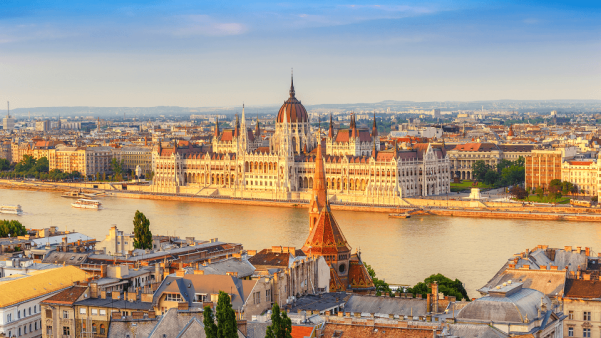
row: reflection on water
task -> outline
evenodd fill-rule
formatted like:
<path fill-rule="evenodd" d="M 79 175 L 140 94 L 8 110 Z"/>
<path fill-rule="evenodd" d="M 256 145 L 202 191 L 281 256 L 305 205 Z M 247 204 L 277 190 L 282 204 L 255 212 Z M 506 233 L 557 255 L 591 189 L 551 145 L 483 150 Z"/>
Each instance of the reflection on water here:
<path fill-rule="evenodd" d="M 421 281 L 430 274 L 439 272 L 451 278 L 458 278 L 466 284 L 466 288 L 471 296 L 478 295 L 475 290 L 485 284 L 512 254 L 546 243 L 552 247 L 562 247 L 566 245 L 595 247 L 600 238 L 599 225 L 594 222 L 576 222 L 486 219 L 431 216 L 415 216 L 409 219 L 389 219 L 386 214 L 374 213 L 335 211 L 334 214 L 353 249 L 360 249 L 365 262 L 373 266 L 379 277 L 384 278 L 390 283 L 411 284 Z M 60 197 L 60 193 L 23 191 L 0 189 L 0 204 L 20 204 L 25 212 L 24 216 L 0 215 L 3 219 L 19 219 L 27 228 L 41 228 L 53 225 L 63 229 L 75 230 L 102 240 L 113 223 L 126 232 L 133 231 L 133 217 L 136 210 L 143 212 L 150 220 L 152 233 L 176 235 L 182 237 L 193 236 L 199 239 L 217 238 L 226 241 L 242 243 L 246 249 L 260 249 L 276 245 L 301 247 L 308 234 L 308 217 L 306 209 L 298 209 L 166 201 L 143 200 L 115 198 L 101 198 L 105 210 L 87 210 L 71 208 L 70 203 L 74 200 Z"/>

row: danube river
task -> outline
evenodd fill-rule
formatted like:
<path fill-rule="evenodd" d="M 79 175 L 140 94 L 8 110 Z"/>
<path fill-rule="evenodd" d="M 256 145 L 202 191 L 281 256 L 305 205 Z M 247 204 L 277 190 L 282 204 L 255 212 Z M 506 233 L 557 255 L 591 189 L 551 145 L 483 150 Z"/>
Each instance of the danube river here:
<path fill-rule="evenodd" d="M 379 276 L 390 283 L 415 284 L 434 272 L 462 280 L 472 298 L 478 295 L 476 289 L 484 285 L 513 254 L 540 244 L 547 244 L 553 247 L 573 246 L 592 247 L 596 251 L 601 251 L 601 226 L 594 222 L 575 222 L 463 218 L 435 216 L 415 216 L 410 219 L 389 219 L 385 213 L 334 211 L 335 216 L 353 250 L 360 248 L 364 261 L 373 266 Z M 100 199 L 104 206 L 103 210 L 74 209 L 69 204 L 75 200 L 60 197 L 61 193 L 0 189 L 0 204 L 20 204 L 25 212 L 22 216 L 0 215 L 0 219 L 18 219 L 28 228 L 58 227 L 63 230 L 75 230 L 102 241 L 112 224 L 129 233 L 133 230 L 132 220 L 136 210 L 143 212 L 150 220 L 152 233 L 164 235 L 192 236 L 198 239 L 218 238 L 223 241 L 242 243 L 245 249 L 262 249 L 277 245 L 301 247 L 308 234 L 308 209 L 300 209 L 186 202 L 143 200 L 109 197 Z"/>

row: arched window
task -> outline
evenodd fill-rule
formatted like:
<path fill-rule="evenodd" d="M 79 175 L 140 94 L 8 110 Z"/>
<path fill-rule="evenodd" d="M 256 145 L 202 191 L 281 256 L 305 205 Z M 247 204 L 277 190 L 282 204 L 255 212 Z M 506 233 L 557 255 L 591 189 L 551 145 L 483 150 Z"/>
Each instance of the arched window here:
<path fill-rule="evenodd" d="M 103 335 L 105 334 L 105 326 L 106 325 L 102 324 L 100 326 L 100 334 Z"/>

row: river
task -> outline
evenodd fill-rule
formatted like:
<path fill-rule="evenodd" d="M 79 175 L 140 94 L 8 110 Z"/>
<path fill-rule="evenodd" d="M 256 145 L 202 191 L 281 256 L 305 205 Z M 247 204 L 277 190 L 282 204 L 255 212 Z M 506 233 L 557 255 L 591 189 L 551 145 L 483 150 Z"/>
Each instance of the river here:
<path fill-rule="evenodd" d="M 415 216 L 409 219 L 389 219 L 385 213 L 334 211 L 334 215 L 351 246 L 361 250 L 363 260 L 374 268 L 378 276 L 390 283 L 415 284 L 431 274 L 441 273 L 448 277 L 461 279 L 471 297 L 478 297 L 477 289 L 485 284 L 513 254 L 545 243 L 552 247 L 562 247 L 567 245 L 597 248 L 601 236 L 600 227 L 596 222 L 573 222 L 502 219 L 486 219 L 434 216 Z M 22 216 L 0 215 L 0 219 L 17 219 L 28 228 L 40 228 L 56 226 L 63 230 L 75 230 L 102 241 L 112 224 L 127 232 L 133 231 L 133 217 L 136 210 L 143 212 L 151 222 L 151 230 L 154 234 L 175 235 L 182 237 L 192 236 L 198 239 L 217 238 L 222 241 L 242 243 L 245 249 L 262 249 L 277 245 L 301 247 L 308 234 L 308 209 L 300 209 L 188 202 L 144 200 L 108 197 L 101 198 L 104 210 L 75 209 L 69 205 L 74 199 L 60 198 L 61 193 L 0 189 L 0 204 L 20 204 L 25 212 Z"/>

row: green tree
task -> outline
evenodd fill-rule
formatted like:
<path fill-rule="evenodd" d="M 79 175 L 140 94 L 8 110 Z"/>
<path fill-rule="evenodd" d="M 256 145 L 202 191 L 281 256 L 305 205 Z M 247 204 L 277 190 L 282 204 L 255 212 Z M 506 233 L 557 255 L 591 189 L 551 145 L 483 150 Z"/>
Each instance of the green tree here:
<path fill-rule="evenodd" d="M 6 159 L 2 159 L 4 158 L 0 159 L 0 171 L 6 171 L 10 169 L 10 162 Z"/>
<path fill-rule="evenodd" d="M 48 172 L 49 170 L 49 162 L 47 158 L 45 157 L 40 157 L 42 158 L 38 159 L 33 169 L 37 172 L 41 173 L 42 172 Z"/>
<path fill-rule="evenodd" d="M 149 228 L 150 222 L 145 215 L 137 210 L 135 214 L 133 222 L 134 226 L 134 248 L 139 249 L 152 249 L 152 234 Z"/>
<path fill-rule="evenodd" d="M 472 167 L 473 176 L 476 180 L 481 181 L 485 180 L 484 179 L 486 174 L 490 168 L 490 166 L 486 164 L 484 160 L 477 160 L 479 161 L 475 161 Z"/>
<path fill-rule="evenodd" d="M 487 185 L 492 185 L 496 184 L 500 177 L 500 176 L 496 170 L 491 169 L 487 171 L 484 178 L 484 183 L 489 184 Z"/>
<path fill-rule="evenodd" d="M 272 323 L 267 329 L 265 338 L 292 338 L 291 333 L 292 329 L 291 320 L 287 315 L 286 311 L 279 312 L 281 311 L 277 303 L 275 303 L 272 308 L 272 313 L 271 317 Z"/>
<path fill-rule="evenodd" d="M 365 266 L 373 282 L 376 289 L 376 293 L 379 297 L 380 296 L 384 293 L 389 292 L 390 296 L 394 298 L 394 294 L 392 293 L 388 283 L 387 283 L 383 280 L 378 279 L 374 270 L 372 267 L 364 262 L 364 266 Z"/>
<path fill-rule="evenodd" d="M 0 237 L 7 237 L 10 235 L 11 237 L 22 236 L 26 234 L 27 232 L 26 228 L 18 221 L 16 220 L 2 220 L 4 221 L 0 221 Z"/>
<path fill-rule="evenodd" d="M 217 325 L 215 324 L 215 320 L 211 306 L 205 306 L 204 308 L 203 317 L 203 321 L 205 334 L 207 338 L 217 338 Z"/>
<path fill-rule="evenodd" d="M 544 195 L 544 189 L 543 191 L 542 187 L 538 187 L 537 189 L 536 187 L 536 194 L 541 201 Z"/>
<path fill-rule="evenodd" d="M 432 275 L 424 280 L 424 281 L 417 284 L 412 288 L 408 288 L 408 292 L 412 293 L 415 295 L 422 294 L 422 297 L 426 298 L 427 294 L 431 293 L 431 285 L 434 281 L 438 282 L 438 290 L 446 296 L 454 296 L 459 301 L 463 299 L 469 301 L 469 298 L 465 289 L 462 282 L 456 279 L 454 281 L 448 278 L 441 274 L 435 274 L 437 275 Z"/>
<path fill-rule="evenodd" d="M 510 189 L 509 193 L 517 199 L 521 200 L 525 199 L 528 195 L 527 191 L 523 188 L 519 186 L 514 186 Z"/>
<path fill-rule="evenodd" d="M 237 329 L 237 324 L 235 312 L 232 308 L 230 297 L 226 292 L 220 291 L 216 310 L 217 322 L 217 338 L 238 338 Z"/>

